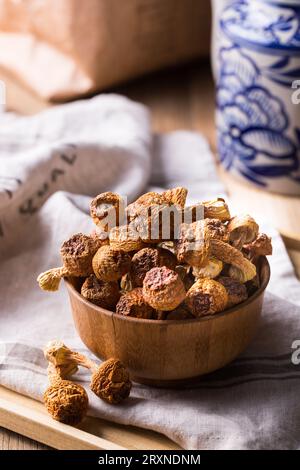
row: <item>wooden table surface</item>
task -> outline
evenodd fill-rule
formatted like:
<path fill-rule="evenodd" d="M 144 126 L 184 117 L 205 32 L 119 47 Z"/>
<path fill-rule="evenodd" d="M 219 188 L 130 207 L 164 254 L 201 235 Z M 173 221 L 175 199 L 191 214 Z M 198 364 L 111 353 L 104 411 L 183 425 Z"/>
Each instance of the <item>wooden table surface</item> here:
<path fill-rule="evenodd" d="M 198 62 L 185 67 L 161 72 L 113 90 L 145 104 L 151 109 L 154 131 L 166 132 L 178 129 L 186 129 L 199 131 L 206 136 L 211 146 L 215 151 L 214 108 L 214 91 L 209 66 L 206 62 Z M 300 210 L 300 201 L 295 198 L 283 203 L 276 196 L 267 196 L 266 202 L 262 205 L 264 211 L 277 198 L 279 206 L 289 207 L 290 214 L 285 214 L 283 231 L 286 235 L 289 251 L 296 269 L 300 276 L 300 246 L 294 235 L 300 235 L 295 220 L 295 213 Z M 26 112 L 35 112 L 46 107 L 46 104 L 26 94 L 16 84 L 8 84 L 7 88 L 8 94 L 8 101 L 12 103 L 18 103 L 18 110 Z M 47 447 L 38 443 L 9 431 L 0 428 L 0 449 L 31 449 L 38 450 L 47 449 Z M 263 196 L 256 199 L 261 202 Z M 236 185 L 242 191 L 246 190 Z"/>

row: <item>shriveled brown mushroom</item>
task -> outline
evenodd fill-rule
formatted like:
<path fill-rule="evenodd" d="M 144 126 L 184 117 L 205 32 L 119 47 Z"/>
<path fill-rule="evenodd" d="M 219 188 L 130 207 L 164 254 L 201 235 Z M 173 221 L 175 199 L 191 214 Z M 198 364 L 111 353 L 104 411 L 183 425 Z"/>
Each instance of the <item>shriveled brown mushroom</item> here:
<path fill-rule="evenodd" d="M 201 267 L 207 264 L 210 255 L 209 246 L 209 239 L 206 228 L 202 220 L 191 224 L 181 224 L 179 237 L 175 244 L 176 248 L 177 257 L 180 263 L 188 264 L 194 267 Z"/>
<path fill-rule="evenodd" d="M 186 188 L 182 187 L 177 187 L 168 190 L 162 193 L 162 195 L 167 202 L 176 205 L 180 206 L 183 209 L 185 206 L 188 191 Z"/>
<path fill-rule="evenodd" d="M 218 312 L 222 311 L 226 308 L 228 300 L 228 295 L 226 290 L 224 286 L 220 283 L 215 280 L 211 279 L 198 279 L 195 283 L 189 290 L 186 295 L 186 298 L 185 302 L 190 312 L 196 317 L 201 317 L 207 315 L 212 315 Z"/>
<path fill-rule="evenodd" d="M 220 240 L 224 242 L 228 242 L 229 240 L 229 235 L 227 227 L 222 221 L 218 219 L 208 218 L 200 222 L 203 226 L 207 237 L 210 239 L 215 239 Z"/>
<path fill-rule="evenodd" d="M 250 259 L 254 259 L 260 256 L 265 256 L 272 255 L 273 248 L 272 247 L 272 241 L 270 237 L 263 233 L 262 233 L 255 237 L 257 238 L 250 243 L 249 243 L 243 246 L 243 249 L 249 258 Z"/>
<path fill-rule="evenodd" d="M 155 309 L 167 311 L 175 309 L 184 299 L 186 293 L 184 285 L 178 273 L 165 267 L 153 268 L 146 274 L 143 283 L 143 294 L 145 301 Z"/>
<path fill-rule="evenodd" d="M 116 306 L 116 313 L 125 316 L 138 318 L 151 319 L 154 317 L 154 309 L 145 301 L 142 288 L 136 288 L 132 290 L 123 294 L 119 300 Z"/>
<path fill-rule="evenodd" d="M 58 268 L 54 268 L 42 273 L 38 276 L 37 280 L 41 289 L 48 291 L 54 291 L 58 290 L 61 278 L 66 276 L 85 277 L 89 275 L 93 272 L 92 261 L 93 257 L 97 251 L 102 245 L 102 242 L 97 237 L 93 237 L 78 233 L 73 236 L 62 244 L 60 253 L 63 261 L 63 266 Z"/>
<path fill-rule="evenodd" d="M 246 286 L 244 284 L 229 277 L 221 276 L 216 280 L 224 286 L 226 290 L 228 295 L 228 299 L 227 308 L 229 308 L 240 303 L 244 301 L 248 298 L 248 294 Z"/>
<path fill-rule="evenodd" d="M 117 303 L 120 297 L 119 287 L 117 282 L 110 282 L 99 280 L 93 273 L 85 280 L 81 288 L 81 294 L 84 298 L 98 306 L 110 310 L 114 310 Z"/>
<path fill-rule="evenodd" d="M 127 206 L 126 211 L 127 217 L 129 221 L 133 221 L 136 217 L 140 216 L 144 216 L 148 215 L 148 210 L 151 206 L 158 205 L 162 205 L 165 203 L 165 199 L 163 195 L 155 192 L 148 192 L 139 197 L 136 201 L 132 203 Z"/>
<path fill-rule="evenodd" d="M 176 256 L 168 250 L 161 248 L 153 248 L 149 247 L 141 250 L 136 253 L 133 257 L 131 262 L 130 273 L 130 277 L 134 287 L 143 287 L 143 281 L 147 273 L 151 269 L 155 267 L 160 267 L 165 266 L 169 268 L 174 270 L 176 266 L 177 262 Z"/>
<path fill-rule="evenodd" d="M 93 361 L 84 355 L 70 349 L 60 341 L 51 341 L 46 347 L 44 351 L 45 356 L 50 363 L 57 367 L 77 365 L 84 367 L 91 370 L 92 374 L 90 385 L 91 390 L 101 399 L 111 404 L 118 404 L 129 396 L 132 385 L 128 371 L 118 359 L 112 358 L 105 361 L 99 366 Z"/>
<path fill-rule="evenodd" d="M 62 379 L 60 372 L 60 368 L 50 364 L 48 368 L 48 375 L 50 384 L 44 393 L 43 398 L 46 409 L 53 419 L 69 425 L 76 425 L 80 423 L 86 415 L 88 407 L 88 397 L 84 387 L 69 380 Z"/>
<path fill-rule="evenodd" d="M 96 276 L 99 279 L 110 282 L 112 281 L 116 281 L 122 278 L 122 276 L 128 272 L 130 268 L 131 259 L 128 253 L 121 251 L 117 251 L 113 250 L 110 246 L 102 246 L 96 253 L 93 258 L 92 263 L 93 269 Z"/>
<path fill-rule="evenodd" d="M 90 385 L 91 390 L 100 398 L 110 404 L 116 405 L 120 403 L 124 400 L 129 397 L 132 386 L 129 375 L 129 373 L 122 363 L 122 362 L 115 358 L 111 358 L 101 364 L 93 373 Z"/>
<path fill-rule="evenodd" d="M 138 232 L 134 228 L 133 224 L 131 225 L 125 225 L 111 229 L 109 236 L 110 248 L 115 251 L 119 251 L 130 252 L 141 250 L 145 245 Z"/>

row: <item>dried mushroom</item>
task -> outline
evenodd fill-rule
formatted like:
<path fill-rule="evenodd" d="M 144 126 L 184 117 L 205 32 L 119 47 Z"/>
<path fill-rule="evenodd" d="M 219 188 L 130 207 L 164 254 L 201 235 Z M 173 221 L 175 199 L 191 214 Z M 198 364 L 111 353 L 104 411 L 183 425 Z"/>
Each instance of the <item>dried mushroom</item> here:
<path fill-rule="evenodd" d="M 133 257 L 131 261 L 130 274 L 130 278 L 132 282 L 135 287 L 143 287 L 143 281 L 148 271 L 155 267 L 160 267 L 165 266 L 169 268 L 174 270 L 176 266 L 177 261 L 176 256 L 167 249 L 159 248 L 144 248 L 136 253 Z"/>
<path fill-rule="evenodd" d="M 220 240 L 227 243 L 229 240 L 229 235 L 228 230 L 226 226 L 223 222 L 218 219 L 208 218 L 209 219 L 205 219 L 200 222 L 203 226 L 205 233 L 206 237 L 210 239 L 215 239 Z"/>
<path fill-rule="evenodd" d="M 155 192 L 148 192 L 141 196 L 133 203 L 127 206 L 126 211 L 127 217 L 129 221 L 133 221 L 136 217 L 141 216 L 147 216 L 149 208 L 153 206 L 159 206 L 163 205 L 166 201 L 163 195 Z"/>
<path fill-rule="evenodd" d="M 143 242 L 149 244 L 157 244 L 166 241 L 172 240 L 177 237 L 180 225 L 182 221 L 182 210 L 177 206 L 168 204 L 165 202 L 160 205 L 154 205 L 147 208 L 137 216 L 135 218 L 130 224 L 138 233 Z"/>
<path fill-rule="evenodd" d="M 143 282 L 143 296 L 147 303 L 155 309 L 168 311 L 176 308 L 185 298 L 186 291 L 183 283 L 178 273 L 165 267 L 152 268 L 146 275 Z"/>
<path fill-rule="evenodd" d="M 48 374 L 50 385 L 44 393 L 43 398 L 46 409 L 53 419 L 69 425 L 76 425 L 80 423 L 86 415 L 88 407 L 88 397 L 85 389 L 81 386 L 69 380 L 62 379 L 60 372 L 60 368 L 50 364 L 48 368 Z"/>
<path fill-rule="evenodd" d="M 178 205 L 182 210 L 185 206 L 187 195 L 188 192 L 186 188 L 182 187 L 178 187 L 165 191 L 162 195 L 167 202 L 174 205 Z"/>
<path fill-rule="evenodd" d="M 93 373 L 90 386 L 91 390 L 100 398 L 110 404 L 119 404 L 125 399 L 129 397 L 132 386 L 128 371 L 121 362 L 117 359 L 112 358 L 102 363 L 98 369 Z"/>
<path fill-rule="evenodd" d="M 191 224 L 187 224 L 183 223 L 180 228 L 179 238 L 176 242 L 176 251 L 179 262 L 188 264 L 192 266 L 199 267 L 206 265 L 209 258 L 210 253 L 209 248 L 209 239 L 206 234 L 206 231 L 202 220 Z"/>
<path fill-rule="evenodd" d="M 225 223 L 227 221 L 231 219 L 230 212 L 228 206 L 224 200 L 223 198 L 216 198 L 216 199 L 208 201 L 203 202 L 201 203 L 204 207 L 204 218 L 209 218 L 218 219 Z"/>
<path fill-rule="evenodd" d="M 227 308 L 229 308 L 238 304 L 244 301 L 248 298 L 248 294 L 246 286 L 244 284 L 229 277 L 222 276 L 217 279 L 218 282 L 222 284 L 225 288 L 226 290 L 228 295 L 228 299 Z"/>
<path fill-rule="evenodd" d="M 74 276 L 86 278 L 80 281 L 82 296 L 90 302 L 124 316 L 154 320 L 176 320 L 213 314 L 244 301 L 258 289 L 260 284 L 259 273 L 260 257 L 272 254 L 272 245 L 270 237 L 263 233 L 259 234 L 259 227 L 255 220 L 249 215 L 231 217 L 228 206 L 224 199 L 218 198 L 186 206 L 187 188 L 175 187 L 160 193 L 152 191 L 141 196 L 125 208 L 123 197 L 111 192 L 100 193 L 91 203 L 91 215 L 96 227 L 90 235 L 76 234 L 64 243 L 61 249 L 63 266 L 40 274 L 37 281 L 43 290 L 57 290 L 61 277 Z M 60 367 L 61 377 L 69 371 L 65 365 Z"/>
<path fill-rule="evenodd" d="M 73 236 L 62 244 L 60 252 L 64 266 L 58 268 L 54 268 L 40 274 L 37 279 L 39 285 L 43 290 L 52 291 L 58 290 L 60 281 L 62 277 L 70 276 L 79 277 L 83 277 L 87 276 L 93 272 L 92 261 L 94 255 L 102 244 L 100 240 L 97 238 L 78 233 Z"/>
<path fill-rule="evenodd" d="M 258 225 L 253 218 L 248 215 L 244 215 L 242 216 L 236 216 L 231 219 L 228 225 L 228 229 L 230 236 L 230 241 L 232 245 L 238 249 L 242 248 L 244 244 L 251 243 L 257 237 L 259 229 Z"/>
<path fill-rule="evenodd" d="M 154 310 L 151 306 L 147 304 L 143 296 L 143 292 L 142 288 L 136 288 L 132 290 L 123 294 L 118 302 L 116 306 L 116 313 L 126 316 L 138 318 L 150 319 L 154 317 Z"/>
<path fill-rule="evenodd" d="M 200 268 L 198 268 L 194 267 L 192 273 L 193 271 L 193 274 L 196 279 L 201 278 L 208 278 L 213 279 L 220 275 L 220 274 L 223 269 L 223 263 L 222 261 L 217 259 L 218 258 L 210 257 L 206 265 Z"/>
<path fill-rule="evenodd" d="M 124 202 L 122 198 L 117 194 L 110 192 L 106 192 L 100 194 L 94 198 L 91 202 L 90 208 L 90 212 L 93 222 L 101 229 L 107 232 L 110 229 L 115 226 L 117 226 L 123 221 L 124 217 Z"/>
<path fill-rule="evenodd" d="M 272 255 L 273 248 L 272 247 L 272 239 L 265 234 L 263 233 L 258 235 L 256 239 L 249 243 L 243 246 L 243 249 L 250 259 L 254 259 L 260 256 L 265 256 Z"/>
<path fill-rule="evenodd" d="M 145 244 L 136 230 L 134 230 L 133 226 L 128 225 L 124 225 L 119 227 L 115 227 L 110 231 L 109 238 L 110 247 L 115 251 L 119 251 L 130 252 L 137 251 L 143 248 Z"/>
<path fill-rule="evenodd" d="M 185 301 L 188 308 L 194 317 L 201 317 L 207 315 L 212 315 L 225 309 L 228 302 L 228 295 L 224 286 L 215 280 L 211 279 L 198 279 L 195 283 L 189 290 L 186 295 L 186 299 Z"/>
<path fill-rule="evenodd" d="M 90 385 L 90 389 L 101 399 L 111 404 L 118 404 L 129 396 L 132 385 L 128 371 L 118 359 L 108 359 L 99 366 L 93 361 L 84 355 L 80 353 L 73 351 L 59 341 L 51 341 L 46 347 L 44 351 L 45 356 L 48 360 L 56 369 L 72 365 L 81 366 L 91 370 L 92 373 Z"/>
<path fill-rule="evenodd" d="M 241 252 L 232 246 L 228 244 L 216 239 L 212 239 L 210 242 L 211 254 L 225 263 L 229 264 L 233 266 L 232 272 L 236 273 L 232 277 L 241 282 L 246 282 L 252 279 L 256 274 L 256 267 L 249 260 L 245 258 Z"/>
<path fill-rule="evenodd" d="M 81 294 L 83 297 L 96 305 L 106 309 L 111 310 L 115 309 L 117 303 L 120 297 L 119 286 L 117 282 L 110 282 L 99 280 L 93 273 L 85 280 L 81 288 Z"/>
<path fill-rule="evenodd" d="M 116 251 L 112 249 L 108 246 L 102 246 L 93 257 L 92 264 L 94 272 L 97 278 L 108 282 L 120 280 L 122 276 L 128 272 L 130 268 L 131 259 L 128 253 L 121 251 Z"/>

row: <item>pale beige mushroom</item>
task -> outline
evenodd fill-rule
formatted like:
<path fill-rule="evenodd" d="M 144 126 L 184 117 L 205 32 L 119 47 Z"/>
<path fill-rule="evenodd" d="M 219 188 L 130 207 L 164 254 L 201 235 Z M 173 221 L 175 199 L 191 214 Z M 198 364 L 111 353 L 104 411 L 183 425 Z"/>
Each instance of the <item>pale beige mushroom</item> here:
<path fill-rule="evenodd" d="M 243 246 L 245 244 L 253 242 L 257 236 L 259 231 L 259 226 L 251 216 L 247 215 L 240 216 L 236 216 L 231 219 L 228 225 L 228 230 L 231 244 L 236 248 L 240 250 Z"/>
<path fill-rule="evenodd" d="M 218 219 L 224 222 L 230 220 L 231 216 L 230 217 L 230 212 L 228 206 L 223 198 L 218 198 L 208 201 L 201 202 L 201 203 L 204 207 L 204 216 L 205 218 L 209 218 Z"/>
<path fill-rule="evenodd" d="M 237 280 L 244 283 L 254 278 L 256 274 L 256 266 L 243 256 L 241 252 L 232 246 L 220 240 L 214 239 L 210 239 L 210 246 L 211 254 L 225 263 L 229 264 L 233 266 L 231 273 L 232 277 Z"/>
<path fill-rule="evenodd" d="M 199 268 L 195 267 L 193 268 L 192 272 L 196 279 L 201 278 L 208 278 L 213 279 L 217 277 L 221 272 L 223 268 L 223 263 L 222 261 L 217 259 L 217 258 L 212 257 L 208 259 L 208 263 L 204 266 Z"/>

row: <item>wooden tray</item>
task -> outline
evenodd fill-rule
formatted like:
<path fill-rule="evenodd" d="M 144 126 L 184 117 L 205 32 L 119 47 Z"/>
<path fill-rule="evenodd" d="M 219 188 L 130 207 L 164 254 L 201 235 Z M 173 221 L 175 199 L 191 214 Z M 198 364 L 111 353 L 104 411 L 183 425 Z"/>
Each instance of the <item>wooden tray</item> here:
<path fill-rule="evenodd" d="M 148 450 L 154 449 L 159 450 L 179 450 L 179 446 L 164 436 L 155 432 L 129 426 L 123 426 L 116 424 L 97 418 L 87 417 L 83 423 L 78 427 L 68 426 L 53 420 L 48 416 L 43 404 L 0 386 L 0 426 L 4 427 L 12 431 L 19 433 L 56 449 L 65 450 Z"/>
<path fill-rule="evenodd" d="M 105 450 L 116 449 L 179 449 L 177 445 L 165 437 L 157 433 L 127 426 L 123 426 L 94 418 L 87 418 L 80 428 L 75 428 L 56 422 L 49 418 L 42 404 L 0 386 L 0 425 L 6 428 L 58 449 L 101 449 Z M 149 106 L 152 112 L 153 126 L 156 131 L 166 132 L 181 128 L 188 128 L 200 131 L 207 137 L 213 149 L 215 149 L 214 116 L 214 92 L 209 68 L 204 64 L 173 73 L 163 72 L 156 80 L 150 77 L 134 84 L 125 86 L 118 91 Z M 248 212 L 255 214 L 261 214 L 277 227 L 283 236 L 298 275 L 300 278 L 300 199 L 284 196 L 270 194 L 240 183 L 219 171 L 231 197 L 235 211 Z M 33 114 L 48 107 L 48 103 L 42 101 L 20 85 L 2 74 L 0 78 L 5 81 L 7 90 L 7 104 L 9 109 L 25 114 Z"/>

